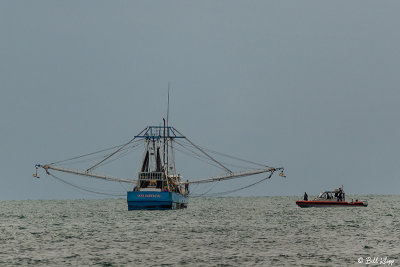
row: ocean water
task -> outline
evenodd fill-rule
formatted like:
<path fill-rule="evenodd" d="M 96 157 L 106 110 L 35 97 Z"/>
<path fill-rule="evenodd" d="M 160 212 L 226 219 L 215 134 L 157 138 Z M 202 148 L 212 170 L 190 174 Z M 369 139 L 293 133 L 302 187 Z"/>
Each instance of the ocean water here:
<path fill-rule="evenodd" d="M 126 199 L 78 200 L 48 200 L 0 201 L 0 266 L 18 266 L 22 265 L 39 266 L 385 266 L 400 266 L 400 196 L 369 196 L 358 196 L 359 199 L 368 199 L 369 207 L 337 208 L 298 208 L 295 204 L 296 197 L 247 197 L 201 198 L 191 199 L 188 209 L 165 211 L 127 211 Z"/>

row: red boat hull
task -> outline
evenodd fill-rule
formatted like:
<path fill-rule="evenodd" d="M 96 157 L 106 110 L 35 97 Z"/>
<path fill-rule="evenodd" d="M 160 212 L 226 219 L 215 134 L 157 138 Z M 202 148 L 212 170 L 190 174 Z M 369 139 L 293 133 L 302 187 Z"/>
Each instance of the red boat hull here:
<path fill-rule="evenodd" d="M 357 207 L 364 207 L 368 206 L 367 202 L 358 201 L 356 202 L 335 201 L 296 201 L 296 203 L 299 207 L 303 208 L 312 207 Z"/>

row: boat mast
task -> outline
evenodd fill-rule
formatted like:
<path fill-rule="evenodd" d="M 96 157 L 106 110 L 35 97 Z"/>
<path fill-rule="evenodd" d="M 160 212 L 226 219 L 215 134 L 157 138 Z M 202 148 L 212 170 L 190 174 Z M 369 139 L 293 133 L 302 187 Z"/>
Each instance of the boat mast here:
<path fill-rule="evenodd" d="M 166 147 L 166 135 L 165 137 L 166 131 L 165 133 L 166 128 L 165 130 L 166 125 L 165 118 L 163 118 L 163 125 L 164 123 L 163 132 L 163 138 L 164 136 L 163 141 L 163 163 L 164 173 L 165 171 L 166 159 L 165 155 Z"/>
<path fill-rule="evenodd" d="M 165 151 L 167 152 L 166 157 L 166 172 L 167 178 L 169 175 L 169 142 L 169 130 L 168 126 L 169 120 L 169 97 L 170 87 L 170 83 L 168 83 L 168 95 L 167 112 L 167 121 L 166 119 L 167 133 L 168 137 L 166 138 L 167 142 L 166 147 L 167 150 Z M 165 137 L 165 134 L 164 135 Z"/>
<path fill-rule="evenodd" d="M 152 170 L 156 170 L 157 168 L 157 164 L 156 149 L 156 140 L 153 139 L 152 142 L 153 157 L 152 157 L 154 161 L 152 166 L 154 166 Z"/>
<path fill-rule="evenodd" d="M 176 167 L 175 154 L 173 144 L 173 139 L 171 139 L 171 153 L 172 159 L 173 175 L 177 176 L 175 175 L 177 175 L 176 171 Z"/>

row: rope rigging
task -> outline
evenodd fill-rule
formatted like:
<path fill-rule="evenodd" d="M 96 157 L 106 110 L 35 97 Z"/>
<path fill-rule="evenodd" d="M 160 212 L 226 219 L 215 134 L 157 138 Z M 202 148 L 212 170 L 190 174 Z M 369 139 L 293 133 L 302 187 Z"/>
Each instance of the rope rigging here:
<path fill-rule="evenodd" d="M 206 194 L 210 192 L 217 184 L 218 183 L 213 183 L 211 187 L 207 190 L 200 194 L 196 194 L 198 195 L 194 194 L 194 196 L 191 192 L 190 195 L 189 193 L 190 197 L 194 197 L 195 198 L 200 197 L 207 196 Z M 197 183 L 196 185 L 198 185 Z"/>
<path fill-rule="evenodd" d="M 136 135 L 135 137 L 125 144 L 123 145 L 114 152 L 110 154 L 105 158 L 101 161 L 87 169 L 86 171 L 89 172 L 111 157 L 116 154 L 120 151 L 126 146 L 133 142 L 136 138 Z M 146 129 L 145 127 L 145 129 L 141 131 L 138 135 L 141 135 Z"/>
<path fill-rule="evenodd" d="M 90 156 L 101 153 L 114 148 L 121 147 L 122 145 L 120 146 L 115 146 L 112 148 L 106 149 L 99 151 L 83 155 L 68 159 L 52 163 L 47 164 L 50 165 L 61 165 L 58 163 L 62 163 L 63 166 L 69 165 L 73 165 L 88 162 L 92 162 L 97 160 L 101 160 L 107 157 L 109 154 L 105 155 L 101 155 L 94 157 L 86 158 Z M 141 142 L 140 144 L 138 139 L 130 146 L 126 147 L 119 152 L 121 153 L 126 153 L 121 155 L 117 157 L 120 158 L 128 154 L 134 150 L 141 147 Z M 116 159 L 111 159 L 113 160 L 106 161 L 99 165 L 97 168 L 112 162 Z M 128 150 L 133 150 L 131 151 Z"/>
<path fill-rule="evenodd" d="M 94 152 L 82 155 L 77 156 L 67 159 L 54 162 L 48 164 L 53 165 L 69 161 L 81 158 L 93 155 L 110 150 L 121 147 L 123 145 L 117 145 L 119 146 L 115 146 L 108 148 L 104 149 Z"/>
<path fill-rule="evenodd" d="M 222 192 L 218 192 L 207 195 L 207 193 L 211 191 L 213 188 L 213 187 L 206 192 L 199 195 L 191 195 L 191 197 L 200 197 L 204 196 L 209 197 L 213 197 L 225 195 L 240 191 L 251 187 L 256 185 L 266 180 L 271 178 L 273 174 L 273 172 L 270 172 L 272 173 L 268 176 L 258 181 L 248 185 L 235 189 L 227 191 Z"/>
<path fill-rule="evenodd" d="M 197 159 L 211 165 L 221 169 L 224 169 L 219 166 L 218 166 L 206 160 L 210 160 L 208 158 L 201 155 L 197 153 L 190 149 L 180 142 L 176 141 L 174 142 L 178 144 L 178 145 L 186 149 L 190 152 L 194 154 L 196 156 L 193 156 L 186 152 L 176 148 L 175 146 L 175 149 L 182 153 Z M 235 167 L 243 169 L 255 170 L 258 168 L 252 167 L 244 166 L 230 163 L 221 161 L 219 161 L 219 162 L 229 166 Z M 238 160 L 242 160 L 240 161 L 252 163 L 263 167 L 269 167 L 264 165 L 239 159 L 240 158 L 232 157 L 231 158 Z M 220 153 L 222 154 L 220 155 L 225 155 L 225 156 L 229 157 L 228 155 Z M 217 152 L 214 151 L 212 152 L 217 154 Z M 204 150 L 208 150 L 206 149 L 203 147 Z"/>
<path fill-rule="evenodd" d="M 80 190 L 91 193 L 99 195 L 116 196 L 121 197 L 126 195 L 124 194 L 115 194 L 103 192 L 97 191 L 92 190 L 94 189 L 89 189 L 82 186 L 79 186 L 72 183 L 64 180 L 65 179 L 60 178 L 55 175 L 51 173 L 48 173 L 49 175 L 58 181 L 65 184 Z"/>
<path fill-rule="evenodd" d="M 224 170 L 225 169 L 220 166 L 211 162 L 210 162 L 208 158 L 200 155 L 199 154 L 194 152 L 190 150 L 188 151 L 195 155 L 194 156 L 189 153 L 186 152 L 182 150 L 175 147 L 174 149 L 190 157 L 196 158 L 197 159 L 208 164 L 220 169 Z M 186 149 L 187 149 L 186 147 L 181 144 L 177 142 L 175 142 L 179 145 Z"/>
<path fill-rule="evenodd" d="M 211 187 L 202 194 L 191 194 L 192 197 L 225 195 L 245 189 L 258 184 L 267 179 L 271 178 L 274 172 L 278 170 L 281 172 L 280 176 L 285 177 L 283 174 L 283 168 L 275 168 L 267 166 L 263 164 L 222 153 L 196 145 L 186 137 L 185 137 L 176 129 L 168 126 L 168 137 L 171 138 L 171 143 L 167 143 L 167 162 L 164 162 L 169 170 L 168 158 L 168 148 L 172 152 L 172 164 L 175 164 L 174 149 L 184 154 L 213 166 L 225 172 L 225 175 L 202 179 L 189 181 L 188 184 L 213 183 Z M 43 165 L 37 164 L 35 169 L 43 168 L 50 176 L 63 183 L 76 188 L 90 193 L 114 196 L 124 196 L 119 194 L 118 195 L 96 191 L 89 188 L 81 187 L 66 181 L 56 176 L 48 171 L 52 170 L 111 181 L 122 183 L 136 183 L 136 180 L 126 179 L 92 173 L 93 170 L 105 165 L 113 162 L 129 154 L 133 151 L 145 145 L 145 142 L 141 142 L 136 137 L 143 138 L 148 141 L 150 140 L 159 142 L 162 135 L 162 127 L 152 127 L 148 126 L 133 138 L 124 144 L 111 147 L 94 152 Z M 269 176 L 249 185 L 244 186 L 236 189 L 223 192 L 210 193 L 216 185 L 216 182 L 224 180 L 232 179 L 260 174 L 270 172 Z M 100 160 L 88 168 L 84 168 L 83 170 L 58 167 L 58 164 L 70 165 L 92 161 Z M 254 166 L 244 166 L 218 160 L 210 154 L 216 155 L 249 164 Z M 246 171 L 235 172 L 226 166 L 243 169 Z M 148 130 L 155 128 L 159 130 L 155 133 Z M 172 140 L 180 147 L 178 148 L 172 144 Z M 182 185 L 186 182 L 178 182 L 177 185 Z M 34 177 L 39 178 L 36 170 Z M 175 138 L 181 138 L 185 141 L 179 141 Z M 103 155 L 98 155 L 101 153 L 112 151 Z M 165 125 L 163 138 L 165 139 Z M 175 170 L 175 165 L 170 168 Z M 165 143 L 164 145 L 164 154 L 165 152 Z M 171 136 L 169 131 L 173 134 Z"/>
<path fill-rule="evenodd" d="M 122 150 L 119 152 L 124 151 L 124 153 L 122 153 L 117 157 L 108 161 L 105 161 L 98 165 L 96 168 L 98 168 L 105 165 L 109 164 L 121 158 L 122 158 L 131 153 L 138 148 L 142 147 L 144 145 L 142 144 L 137 144 L 137 145 L 127 148 L 126 147 L 126 151 Z"/>
<path fill-rule="evenodd" d="M 215 154 L 223 156 L 240 161 L 245 162 L 256 165 L 260 167 L 270 167 L 264 164 L 258 163 L 256 162 L 243 159 L 233 156 L 229 155 L 219 152 L 215 151 L 214 151 L 203 147 L 201 147 L 205 150 Z"/>
<path fill-rule="evenodd" d="M 222 164 L 216 160 L 203 150 L 198 146 L 196 145 L 191 141 L 187 138 L 185 138 L 188 142 L 200 151 L 209 158 L 213 161 L 219 165 L 224 169 L 228 172 L 226 173 L 230 173 L 232 174 L 233 172 Z M 177 129 L 173 128 L 176 132 L 182 135 Z"/>
<path fill-rule="evenodd" d="M 201 147 L 204 150 L 214 154 L 229 158 L 248 163 L 261 167 L 270 167 L 267 165 L 263 164 L 248 160 L 244 159 L 234 156 L 219 152 L 203 147 Z M 184 146 L 181 142 L 177 141 L 174 142 L 181 144 L 180 145 Z M 192 145 L 190 142 L 189 145 Z M 199 147 L 201 146 L 197 146 Z M 194 148 L 196 148 L 195 146 Z"/>
<path fill-rule="evenodd" d="M 58 164 L 67 162 L 82 158 L 83 158 L 94 155 L 111 150 L 118 149 L 125 145 L 117 145 L 115 146 L 114 146 L 86 154 L 80 155 L 63 160 L 58 161 L 47 164 L 50 165 L 56 165 Z M 107 155 L 103 155 L 95 157 L 97 158 L 92 158 L 91 160 L 99 158 L 104 158 L 109 155 L 109 154 Z M 131 143 L 135 146 L 135 144 L 140 142 L 140 140 L 135 140 L 135 141 Z M 130 149 L 130 147 L 126 148 L 125 147 L 122 151 L 126 149 Z M 80 161 L 76 162 L 73 163 L 79 163 Z"/>

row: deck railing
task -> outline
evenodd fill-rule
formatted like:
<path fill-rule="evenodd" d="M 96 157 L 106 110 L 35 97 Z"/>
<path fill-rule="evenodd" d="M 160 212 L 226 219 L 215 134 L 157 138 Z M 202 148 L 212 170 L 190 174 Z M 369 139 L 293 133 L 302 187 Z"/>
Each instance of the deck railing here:
<path fill-rule="evenodd" d="M 164 172 L 139 172 L 138 175 L 138 179 L 144 181 L 150 181 L 152 180 L 161 181 L 165 180 L 165 177 Z"/>

